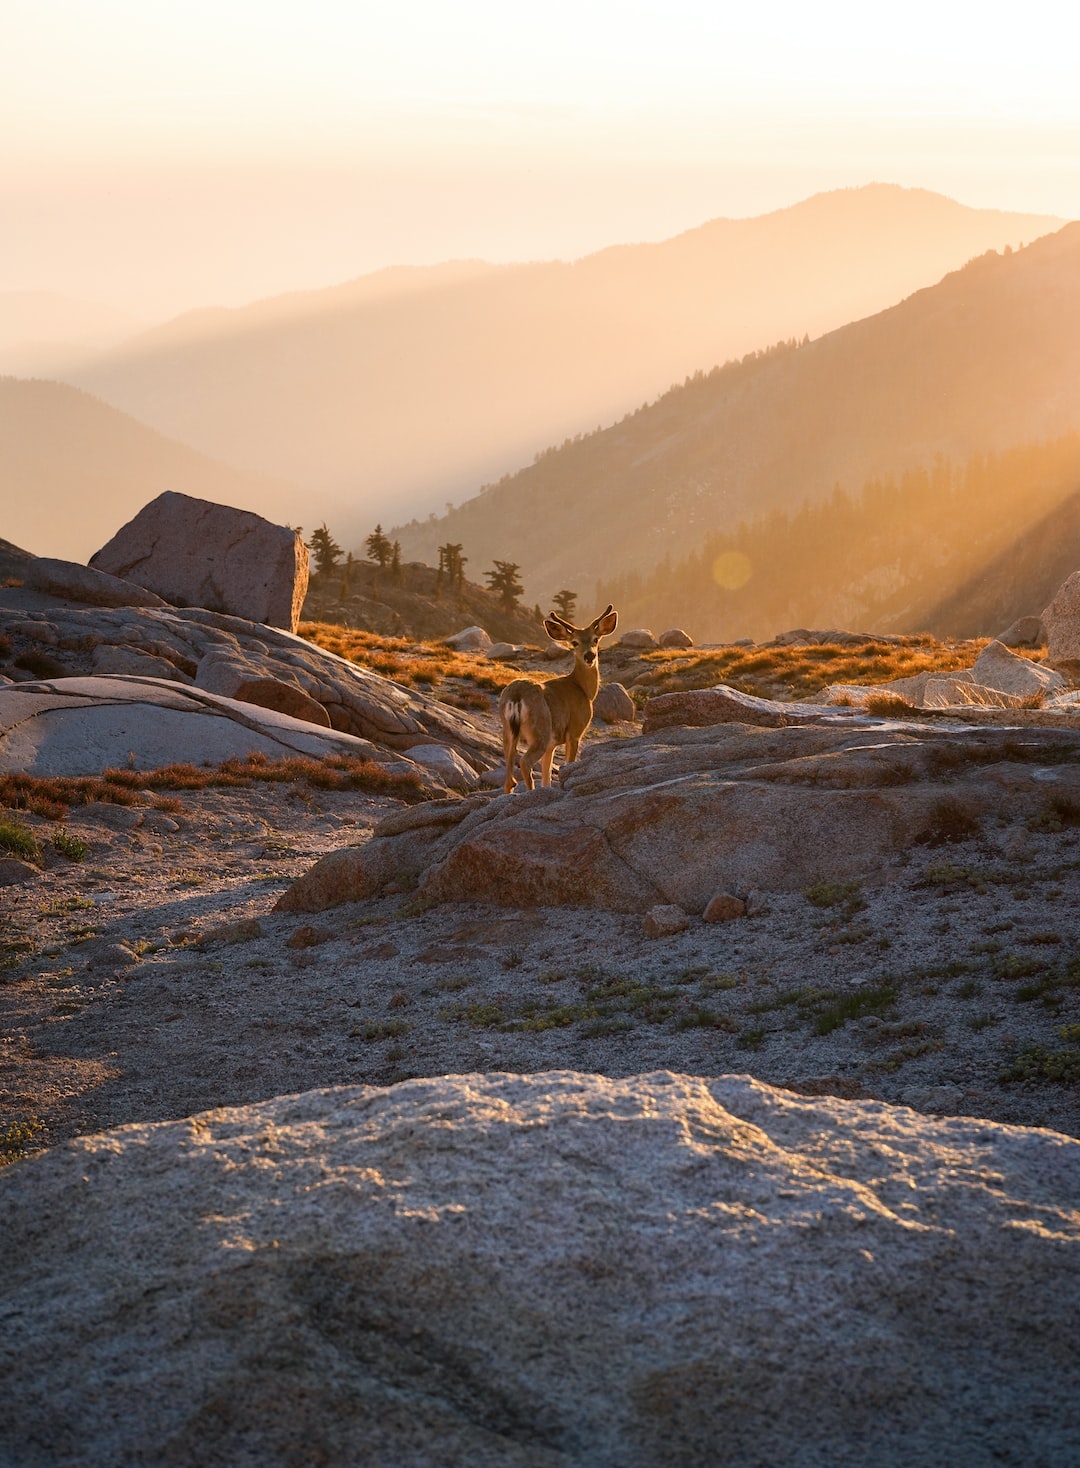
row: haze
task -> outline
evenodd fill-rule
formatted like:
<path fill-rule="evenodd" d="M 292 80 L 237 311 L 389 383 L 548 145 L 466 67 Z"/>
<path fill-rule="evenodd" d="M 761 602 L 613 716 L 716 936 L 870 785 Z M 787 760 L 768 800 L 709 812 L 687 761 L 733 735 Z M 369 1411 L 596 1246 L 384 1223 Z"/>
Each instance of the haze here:
<path fill-rule="evenodd" d="M 573 258 L 612 243 L 661 239 L 715 217 L 758 215 L 823 190 L 880 180 L 933 189 L 969 205 L 1076 217 L 1080 108 L 1072 62 L 1077 22 L 1050 4 L 983 10 L 974 24 L 968 7 L 913 2 L 899 14 L 850 4 L 719 7 L 703 3 L 550 4 L 540 13 L 474 0 L 451 7 L 428 0 L 395 4 L 306 3 L 150 6 L 131 0 L 7 0 L 0 10 L 0 292 L 45 291 L 86 299 L 150 323 L 190 307 L 247 302 L 282 290 L 332 284 L 383 266 L 475 256 L 494 261 Z"/>

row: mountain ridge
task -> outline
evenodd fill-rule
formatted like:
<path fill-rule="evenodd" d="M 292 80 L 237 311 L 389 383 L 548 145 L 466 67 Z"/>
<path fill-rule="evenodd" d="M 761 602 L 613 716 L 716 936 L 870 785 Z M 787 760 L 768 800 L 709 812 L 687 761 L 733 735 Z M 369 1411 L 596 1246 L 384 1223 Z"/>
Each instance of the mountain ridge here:
<path fill-rule="evenodd" d="M 530 457 L 536 447 L 611 420 L 690 373 L 782 337 L 814 335 L 893 302 L 993 243 L 1017 242 L 1057 223 L 1049 217 L 973 210 L 927 191 L 872 185 L 821 195 L 756 219 L 714 221 L 655 244 L 616 245 L 574 261 L 494 265 L 475 261 L 400 270 L 165 326 L 67 379 L 161 431 L 223 462 L 302 483 L 316 499 L 315 519 L 335 520 L 338 536 L 358 540 L 374 523 L 428 511 Z"/>
<path fill-rule="evenodd" d="M 618 572 L 648 571 L 668 554 L 678 558 L 723 525 L 821 499 L 838 484 L 855 493 L 871 478 L 930 466 L 939 453 L 961 463 L 973 454 L 1060 436 L 1080 427 L 1080 330 L 1080 224 L 1071 224 L 1018 252 L 985 254 L 886 310 L 800 345 L 790 341 L 691 379 L 612 426 L 538 455 L 536 461 L 444 516 L 395 528 L 405 554 L 414 559 L 442 540 L 460 541 L 478 562 L 496 557 L 520 561 L 528 598 L 544 600 L 562 586 L 581 591 Z"/>

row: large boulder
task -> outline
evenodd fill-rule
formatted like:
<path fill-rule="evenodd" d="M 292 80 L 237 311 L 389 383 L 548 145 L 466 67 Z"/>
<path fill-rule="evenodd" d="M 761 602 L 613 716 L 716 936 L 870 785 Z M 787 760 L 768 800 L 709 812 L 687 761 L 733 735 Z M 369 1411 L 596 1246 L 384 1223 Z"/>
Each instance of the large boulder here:
<path fill-rule="evenodd" d="M 662 1073 L 619 1079 L 555 1071 L 542 1075 L 449 1076 L 383 1088 L 348 1086 L 83 1137 L 0 1174 L 0 1234 L 6 1244 L 0 1438 L 10 1463 L 360 1464 L 388 1468 L 464 1463 L 508 1468 L 703 1468 L 717 1464 L 930 1468 L 943 1464 L 1062 1464 L 1080 1461 L 1080 1144 L 1064 1135 L 960 1118 L 934 1119 L 882 1103 L 796 1096 L 741 1076 L 706 1079 Z"/>
<path fill-rule="evenodd" d="M 906 859 L 913 844 L 939 844 L 971 838 L 989 817 L 1044 818 L 1049 791 L 1042 766 L 1054 766 L 1053 798 L 1080 805 L 1080 730 L 1032 729 L 1019 755 L 1010 729 L 957 730 L 882 722 L 872 731 L 818 710 L 819 724 L 770 729 L 733 724 L 665 731 L 631 741 L 596 743 L 560 772 L 561 786 L 493 798 L 478 796 L 439 812 L 439 831 L 429 830 L 421 847 L 415 827 L 405 832 L 392 818 L 379 825 L 356 859 L 357 882 L 352 889 L 335 879 L 332 901 L 362 900 L 400 887 L 403 873 L 424 899 L 442 902 L 485 902 L 506 906 L 575 906 L 644 914 L 660 903 L 700 916 L 717 892 L 801 890 L 815 883 L 881 879 Z M 317 911 L 327 904 L 315 867 L 280 899 L 282 908 Z"/>
<path fill-rule="evenodd" d="M 1051 695 L 1064 689 L 1066 680 L 1059 672 L 1015 653 L 998 640 L 992 640 L 980 653 L 972 668 L 973 681 L 977 684 L 1023 698 L 1028 698 Z"/>
<path fill-rule="evenodd" d="M 1047 661 L 1052 665 L 1065 668 L 1071 675 L 1080 674 L 1080 571 L 1075 571 L 1061 586 L 1041 617 L 1047 636 Z"/>
<path fill-rule="evenodd" d="M 253 513 L 168 491 L 149 503 L 89 560 L 92 567 L 149 589 L 174 605 L 205 608 L 296 632 L 308 583 L 308 553 L 300 535 L 287 527 L 276 525 Z"/>

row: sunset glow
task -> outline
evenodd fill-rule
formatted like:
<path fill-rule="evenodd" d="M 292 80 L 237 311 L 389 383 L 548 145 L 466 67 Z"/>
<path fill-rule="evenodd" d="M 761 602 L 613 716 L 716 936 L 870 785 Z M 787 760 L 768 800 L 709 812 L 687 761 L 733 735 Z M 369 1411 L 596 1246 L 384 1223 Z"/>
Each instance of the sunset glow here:
<path fill-rule="evenodd" d="M 881 180 L 938 190 L 969 205 L 1080 214 L 1080 106 L 1066 31 L 1078 26 L 1045 3 L 1026 7 L 1021 28 L 1013 12 L 982 13 L 973 27 L 968 7 L 917 3 L 887 14 L 851 4 L 759 6 L 736 17 L 704 3 L 546 6 L 542 16 L 480 0 L 451 7 L 426 0 L 397 5 L 196 3 L 175 7 L 108 0 L 90 7 L 70 0 L 8 1 L 0 21 L 0 207 L 6 225 L 0 290 L 61 289 L 151 317 L 211 302 L 236 303 L 282 289 L 328 284 L 386 265 L 475 256 L 495 260 L 573 257 L 618 241 L 662 238 L 712 217 L 760 214 L 821 190 Z"/>

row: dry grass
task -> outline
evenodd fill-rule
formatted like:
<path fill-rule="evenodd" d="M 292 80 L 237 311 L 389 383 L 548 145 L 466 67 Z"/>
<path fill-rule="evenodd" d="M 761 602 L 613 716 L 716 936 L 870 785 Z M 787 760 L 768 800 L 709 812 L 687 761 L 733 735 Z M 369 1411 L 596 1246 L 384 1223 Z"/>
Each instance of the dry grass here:
<path fill-rule="evenodd" d="M 423 786 L 414 775 L 387 770 L 375 761 L 333 754 L 322 759 L 295 757 L 276 759 L 253 753 L 243 758 L 236 757 L 210 767 L 179 763 L 148 771 L 109 769 L 100 776 L 48 777 L 15 773 L 0 776 L 0 807 L 27 810 L 52 820 L 63 820 L 70 807 L 98 801 L 122 805 L 148 804 L 159 810 L 176 810 L 179 803 L 174 799 L 154 798 L 152 792 L 198 790 L 214 787 L 246 787 L 259 782 L 281 783 L 333 790 L 363 790 L 414 802 L 426 798 Z"/>
<path fill-rule="evenodd" d="M 482 655 L 457 652 L 437 642 L 416 642 L 402 638 L 388 637 L 323 622 L 304 622 L 299 625 L 299 635 L 318 646 L 362 667 L 367 668 L 404 686 L 431 691 L 463 680 L 476 687 L 497 693 L 521 672 L 512 665 L 492 662 Z"/>
<path fill-rule="evenodd" d="M 769 697 L 808 698 L 833 682 L 860 685 L 886 682 L 924 672 L 943 673 L 970 666 L 986 640 L 942 643 L 926 634 L 905 639 L 902 643 L 884 643 L 869 639 L 859 644 L 796 644 L 788 646 L 733 647 L 677 653 L 645 653 L 644 658 L 656 671 L 641 691 L 647 698 L 659 693 L 711 687 L 723 682 L 743 692 Z"/>

